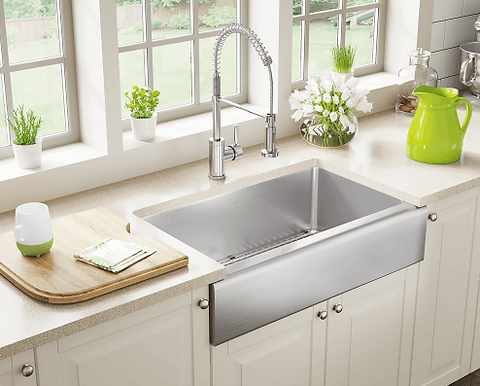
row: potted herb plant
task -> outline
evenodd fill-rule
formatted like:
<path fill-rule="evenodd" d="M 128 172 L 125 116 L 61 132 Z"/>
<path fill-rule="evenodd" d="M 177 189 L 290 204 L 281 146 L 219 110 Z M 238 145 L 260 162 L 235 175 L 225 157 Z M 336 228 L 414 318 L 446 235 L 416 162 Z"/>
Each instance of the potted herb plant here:
<path fill-rule="evenodd" d="M 125 95 L 128 100 L 124 106 L 130 110 L 130 119 L 131 125 L 135 139 L 143 141 L 149 141 L 155 138 L 156 119 L 157 115 L 155 110 L 159 102 L 158 96 L 161 95 L 159 91 L 146 88 L 140 88 L 134 85 L 130 94 L 126 90 Z"/>
<path fill-rule="evenodd" d="M 344 74 L 345 81 L 346 81 L 353 76 L 353 65 L 358 52 L 358 48 L 353 46 L 350 45 L 346 46 L 336 46 L 332 47 L 331 53 L 331 57 L 333 65 L 333 71 L 339 73 Z"/>
<path fill-rule="evenodd" d="M 12 144 L 15 158 L 18 166 L 25 169 L 38 168 L 41 164 L 42 139 L 38 135 L 42 121 L 41 117 L 36 117 L 33 111 L 27 108 L 23 104 L 13 109 L 13 119 L 8 118 L 9 127 L 11 128 L 15 135 Z"/>

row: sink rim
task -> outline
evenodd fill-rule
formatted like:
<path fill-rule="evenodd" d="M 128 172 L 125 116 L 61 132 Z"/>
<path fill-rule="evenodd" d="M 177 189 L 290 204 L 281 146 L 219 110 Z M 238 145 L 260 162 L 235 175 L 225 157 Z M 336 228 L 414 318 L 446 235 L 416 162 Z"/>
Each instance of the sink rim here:
<path fill-rule="evenodd" d="M 255 182 L 236 189 L 225 191 L 217 191 L 216 194 L 205 197 L 201 197 L 195 194 L 195 201 L 172 207 L 169 205 L 163 210 L 154 214 L 141 218 L 145 221 L 188 248 L 204 255 L 220 263 L 226 260 L 230 256 L 240 255 L 250 250 L 240 251 L 230 251 L 227 246 L 219 247 L 224 255 L 213 254 L 210 246 L 198 241 L 194 237 L 189 239 L 182 236 L 183 229 L 179 231 L 179 228 L 187 226 L 188 229 L 193 231 L 194 227 L 188 228 L 189 221 L 189 217 L 185 215 L 185 211 L 180 213 L 181 218 L 180 225 L 175 224 L 168 228 L 168 217 L 164 218 L 163 224 L 153 224 L 147 220 L 157 216 L 161 217 L 163 214 L 177 210 L 188 210 L 188 207 L 194 207 L 204 202 L 211 205 L 212 201 L 217 198 L 231 194 L 237 194 L 236 198 L 241 197 L 238 193 L 272 181 L 287 178 L 294 175 L 302 176 L 300 182 L 304 181 L 310 185 L 310 190 L 314 187 L 307 198 L 313 202 L 310 209 L 310 216 L 315 217 L 315 222 L 319 208 L 318 203 L 318 192 L 324 193 L 323 187 L 319 192 L 319 183 L 321 183 L 323 178 L 332 181 L 332 187 L 337 188 L 344 188 L 345 186 L 336 186 L 340 182 L 346 184 L 353 183 L 352 187 L 359 186 L 360 192 L 371 192 L 382 200 L 386 196 L 387 204 L 383 201 L 379 206 L 384 207 L 384 209 L 377 210 L 373 204 L 373 208 L 368 209 L 368 214 L 361 214 L 362 216 L 320 231 L 307 237 L 282 245 L 278 246 L 273 249 L 266 249 L 247 258 L 230 264 L 222 265 L 226 267 L 227 275 L 260 263 L 286 253 L 288 253 L 359 227 L 401 212 L 416 209 L 414 205 L 406 203 L 399 199 L 387 194 L 337 174 L 319 166 L 303 165 L 304 167 L 300 170 L 294 170 L 288 173 L 278 176 L 274 176 L 264 181 Z M 344 197 L 347 204 L 351 204 L 352 197 L 357 200 L 355 195 L 350 194 Z M 253 193 L 260 197 L 260 201 L 265 199 L 256 193 L 266 193 L 263 191 L 258 192 L 254 190 Z M 302 228 L 306 231 L 310 229 L 316 229 L 315 225 L 309 225 L 313 228 Z M 170 220 L 175 222 L 176 218 L 171 215 Z M 287 203 L 291 203 L 291 198 L 287 194 L 288 199 Z M 239 205 L 234 199 L 232 206 Z M 269 187 L 266 192 L 270 192 L 270 185 L 264 185 Z M 281 182 L 292 182 L 287 179 Z M 190 218 L 194 215 L 199 213 L 191 213 Z M 201 209 L 208 209 L 208 204 L 206 208 L 198 207 Z M 259 249 L 262 249 L 263 245 L 261 243 Z M 391 206 L 385 208 L 386 204 Z M 350 185 L 345 185 L 349 189 Z M 227 200 L 226 204 L 231 204 Z M 372 203 L 368 205 L 372 208 Z M 133 215 L 138 215 L 135 211 Z M 216 224 L 211 227 L 215 228 Z M 216 249 L 218 252 L 218 245 Z"/>

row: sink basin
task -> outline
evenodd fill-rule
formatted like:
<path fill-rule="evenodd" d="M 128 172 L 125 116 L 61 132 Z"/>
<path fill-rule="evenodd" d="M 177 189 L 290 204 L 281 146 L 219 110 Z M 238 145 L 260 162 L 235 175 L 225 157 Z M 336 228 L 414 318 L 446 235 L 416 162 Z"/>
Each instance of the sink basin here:
<path fill-rule="evenodd" d="M 199 252 L 226 266 L 227 279 L 210 285 L 210 344 L 217 345 L 235 337 L 415 263 L 423 259 L 427 214 L 426 207 L 419 208 L 320 168 L 315 167 L 144 218 L 145 221 Z"/>

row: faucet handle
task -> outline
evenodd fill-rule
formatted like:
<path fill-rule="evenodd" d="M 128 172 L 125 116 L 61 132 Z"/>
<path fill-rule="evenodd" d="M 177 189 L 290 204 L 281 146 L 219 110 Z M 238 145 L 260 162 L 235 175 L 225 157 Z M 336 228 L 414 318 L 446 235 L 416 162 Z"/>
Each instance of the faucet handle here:
<path fill-rule="evenodd" d="M 225 147 L 224 154 L 224 160 L 230 160 L 230 158 L 233 162 L 234 160 L 243 156 L 243 149 L 239 143 L 238 142 L 238 125 L 234 125 L 233 130 L 233 134 L 234 144 L 233 144 L 229 146 Z"/>
<path fill-rule="evenodd" d="M 233 136 L 234 146 L 239 145 L 238 140 L 238 125 L 234 125 L 233 128 Z"/>

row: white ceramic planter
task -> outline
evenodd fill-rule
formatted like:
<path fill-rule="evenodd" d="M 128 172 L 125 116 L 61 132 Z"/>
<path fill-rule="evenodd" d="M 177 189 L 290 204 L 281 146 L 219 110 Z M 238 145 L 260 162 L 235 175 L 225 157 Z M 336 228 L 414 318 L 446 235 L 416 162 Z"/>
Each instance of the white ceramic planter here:
<path fill-rule="evenodd" d="M 157 113 L 154 113 L 151 118 L 144 118 L 142 119 L 130 117 L 130 121 L 135 140 L 145 141 L 149 141 L 155 139 L 155 134 Z"/>
<path fill-rule="evenodd" d="M 42 142 L 42 138 L 37 138 L 35 145 L 17 145 L 14 138 L 12 143 L 14 154 L 18 167 L 25 169 L 29 169 L 36 168 L 40 167 L 41 163 Z"/>

